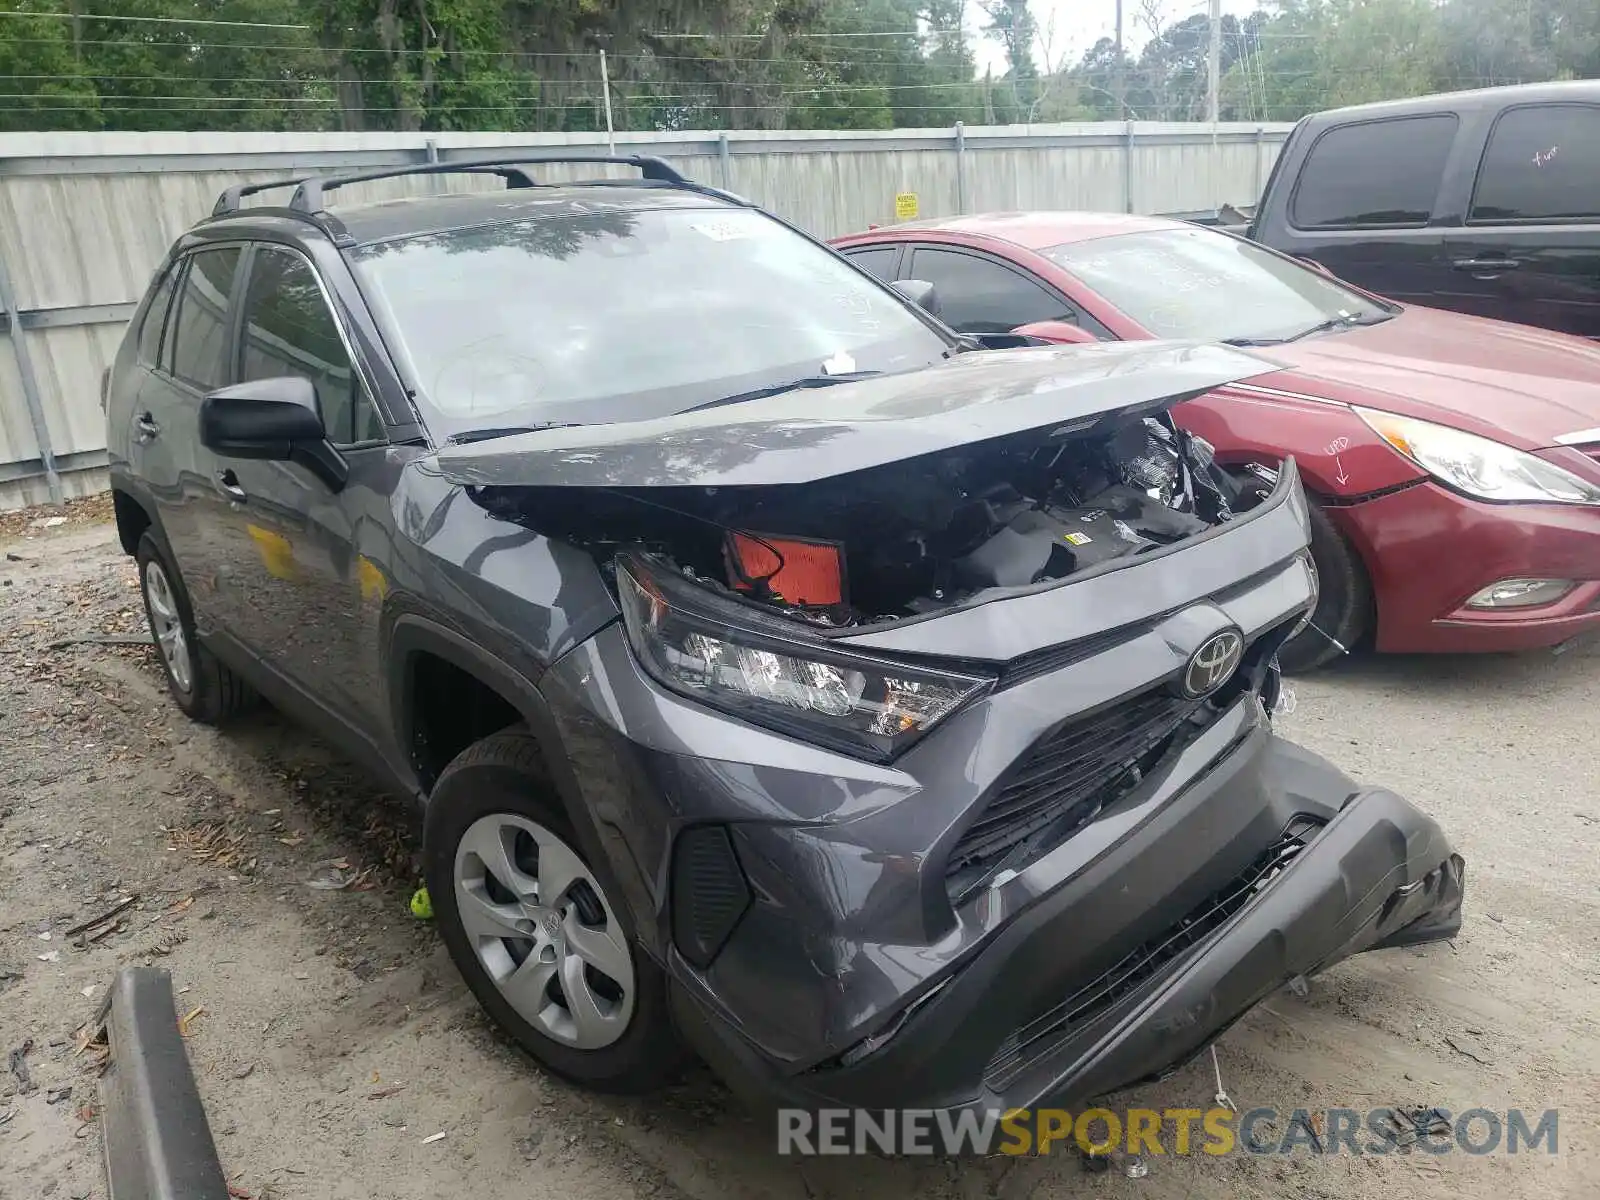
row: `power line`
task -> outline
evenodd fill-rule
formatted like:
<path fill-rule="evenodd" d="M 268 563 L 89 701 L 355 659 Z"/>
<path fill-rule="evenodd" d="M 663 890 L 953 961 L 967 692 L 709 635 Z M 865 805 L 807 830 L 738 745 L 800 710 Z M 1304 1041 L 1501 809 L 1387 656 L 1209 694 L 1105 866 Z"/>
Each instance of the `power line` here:
<path fill-rule="evenodd" d="M 120 47 L 165 47 L 195 51 L 218 50 L 248 50 L 341 55 L 380 55 L 386 58 L 436 55 L 436 50 L 427 48 L 418 49 L 329 46 L 317 44 L 209 42 L 197 41 L 142 41 L 131 43 L 125 39 L 74 39 L 74 45 Z M 666 55 L 650 53 L 626 55 L 608 54 L 608 60 L 618 62 L 719 64 L 781 64 L 815 66 L 845 66 L 882 65 L 859 59 L 772 58 L 740 56 L 728 60 L 699 55 Z M 532 51 L 456 49 L 449 52 L 451 58 L 467 57 L 503 59 L 550 59 L 586 61 L 593 57 L 589 51 Z M 12 38 L 7 44 L 60 44 L 57 38 Z M 940 67 L 937 63 L 896 63 L 897 67 Z"/>
<path fill-rule="evenodd" d="M 144 23 L 296 30 L 311 30 L 309 25 L 233 21 L 209 19 L 156 17 L 107 14 L 40 12 L 9 10 L 0 10 L 0 17 L 139 22 Z"/>
<path fill-rule="evenodd" d="M 833 38 L 839 39 L 886 37 L 919 37 L 950 36 L 950 31 L 934 31 L 910 30 L 906 31 L 837 32 L 808 32 L 795 35 L 800 38 L 813 39 Z M 646 37 L 666 39 L 705 40 L 760 40 L 768 37 L 767 33 L 749 33 L 727 34 L 653 32 L 640 35 Z"/>

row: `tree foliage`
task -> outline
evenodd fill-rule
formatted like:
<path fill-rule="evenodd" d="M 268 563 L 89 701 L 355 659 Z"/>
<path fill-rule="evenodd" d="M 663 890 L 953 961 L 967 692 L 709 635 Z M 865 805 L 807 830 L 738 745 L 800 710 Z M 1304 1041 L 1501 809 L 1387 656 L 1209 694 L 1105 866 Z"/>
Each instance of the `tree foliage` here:
<path fill-rule="evenodd" d="M 1168 21 L 1166 0 L 1133 0 L 1138 54 L 1122 53 L 1106 38 L 1070 63 L 1053 57 L 1072 31 L 1041 27 L 1026 0 L 408 0 L 10 0 L 0 27 L 0 129 L 194 129 L 595 130 L 603 127 L 607 93 L 617 129 L 871 129 L 1098 119 L 1197 121 L 1206 115 L 1208 24 L 1203 12 Z M 1451 88 L 1600 74 L 1600 5 L 1593 0 L 1280 0 L 1272 8 L 1222 20 L 1221 116 L 1228 120 L 1287 120 L 1327 106 Z M 975 39 L 994 46 L 1004 66 L 977 79 Z M 608 59 L 609 93 L 601 89 L 600 50 Z"/>

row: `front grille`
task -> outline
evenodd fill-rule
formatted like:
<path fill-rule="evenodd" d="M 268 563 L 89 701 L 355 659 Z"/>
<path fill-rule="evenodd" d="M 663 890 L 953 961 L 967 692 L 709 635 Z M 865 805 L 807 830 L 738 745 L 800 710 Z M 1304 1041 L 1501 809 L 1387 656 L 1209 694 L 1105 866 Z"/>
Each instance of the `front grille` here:
<path fill-rule="evenodd" d="M 1164 931 L 1134 949 L 1106 971 L 1045 1012 L 1009 1034 L 985 1069 L 985 1081 L 995 1090 L 1003 1089 L 1029 1066 L 1050 1053 L 1115 1004 L 1159 973 L 1162 969 L 1202 943 L 1239 911 L 1299 854 L 1323 823 L 1317 818 L 1302 814 L 1293 819 L 1280 835 L 1247 869 Z"/>
<path fill-rule="evenodd" d="M 1123 796 L 1164 755 L 1192 716 L 1197 731 L 1212 712 L 1203 701 L 1181 698 L 1160 687 L 1064 726 L 1035 745 L 954 846 L 945 873 L 953 892 L 960 893 L 1021 844 L 1041 834 L 1057 845 L 1092 819 L 1105 806 Z"/>
<path fill-rule="evenodd" d="M 947 891 L 958 904 L 1006 865 L 1018 868 L 1067 839 L 1134 788 L 1168 756 L 1189 743 L 1246 691 L 1260 687 L 1267 665 L 1298 618 L 1290 618 L 1247 643 L 1240 667 L 1222 689 L 1203 700 L 1181 699 L 1162 684 L 1057 729 L 1026 753 L 953 846 L 945 871 Z M 1038 655 L 1078 650 L 1082 643 Z M 1009 669 L 1002 676 L 1002 683 L 1013 681 Z M 1127 629 L 1113 632 L 1128 637 Z"/>

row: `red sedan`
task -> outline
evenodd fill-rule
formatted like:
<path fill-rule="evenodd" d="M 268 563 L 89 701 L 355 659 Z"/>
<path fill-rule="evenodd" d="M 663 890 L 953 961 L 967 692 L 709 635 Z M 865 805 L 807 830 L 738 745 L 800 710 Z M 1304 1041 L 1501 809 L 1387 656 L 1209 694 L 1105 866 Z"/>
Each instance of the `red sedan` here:
<path fill-rule="evenodd" d="M 1253 347 L 1282 369 L 1192 400 L 1176 411 L 1182 424 L 1214 445 L 1219 463 L 1272 468 L 1292 454 L 1313 502 L 1313 551 L 1322 589 L 1311 627 L 1284 650 L 1285 668 L 1305 670 L 1365 641 L 1382 651 L 1492 651 L 1553 646 L 1600 627 L 1600 345 L 1552 332 L 1393 303 L 1338 281 L 1316 267 L 1227 234 L 1161 218 L 1064 212 L 994 214 L 894 226 L 835 240 L 836 248 L 882 279 L 929 285 L 942 318 L 961 332 L 992 338 L 1019 330 L 1055 343 L 1107 339 L 1191 339 Z"/>

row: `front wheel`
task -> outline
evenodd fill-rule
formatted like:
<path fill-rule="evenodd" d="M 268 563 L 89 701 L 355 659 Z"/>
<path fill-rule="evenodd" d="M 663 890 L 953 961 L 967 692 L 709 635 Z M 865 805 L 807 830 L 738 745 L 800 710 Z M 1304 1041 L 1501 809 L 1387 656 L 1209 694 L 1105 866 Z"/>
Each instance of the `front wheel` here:
<path fill-rule="evenodd" d="M 454 962 L 485 1011 L 540 1063 L 564 1078 L 602 1091 L 641 1092 L 663 1085 L 684 1059 L 668 1013 L 665 976 L 636 946 L 614 885 L 585 857 L 544 772 L 538 743 L 524 731 L 508 731 L 477 742 L 448 766 L 430 796 L 426 838 L 427 884 L 440 930 Z"/>
<path fill-rule="evenodd" d="M 1315 670 L 1354 648 L 1366 638 L 1372 623 L 1372 599 L 1370 583 L 1360 558 L 1319 505 L 1309 505 L 1311 532 L 1310 551 L 1319 586 L 1317 603 L 1308 626 L 1279 649 L 1278 661 L 1284 673 L 1301 674 Z"/>

